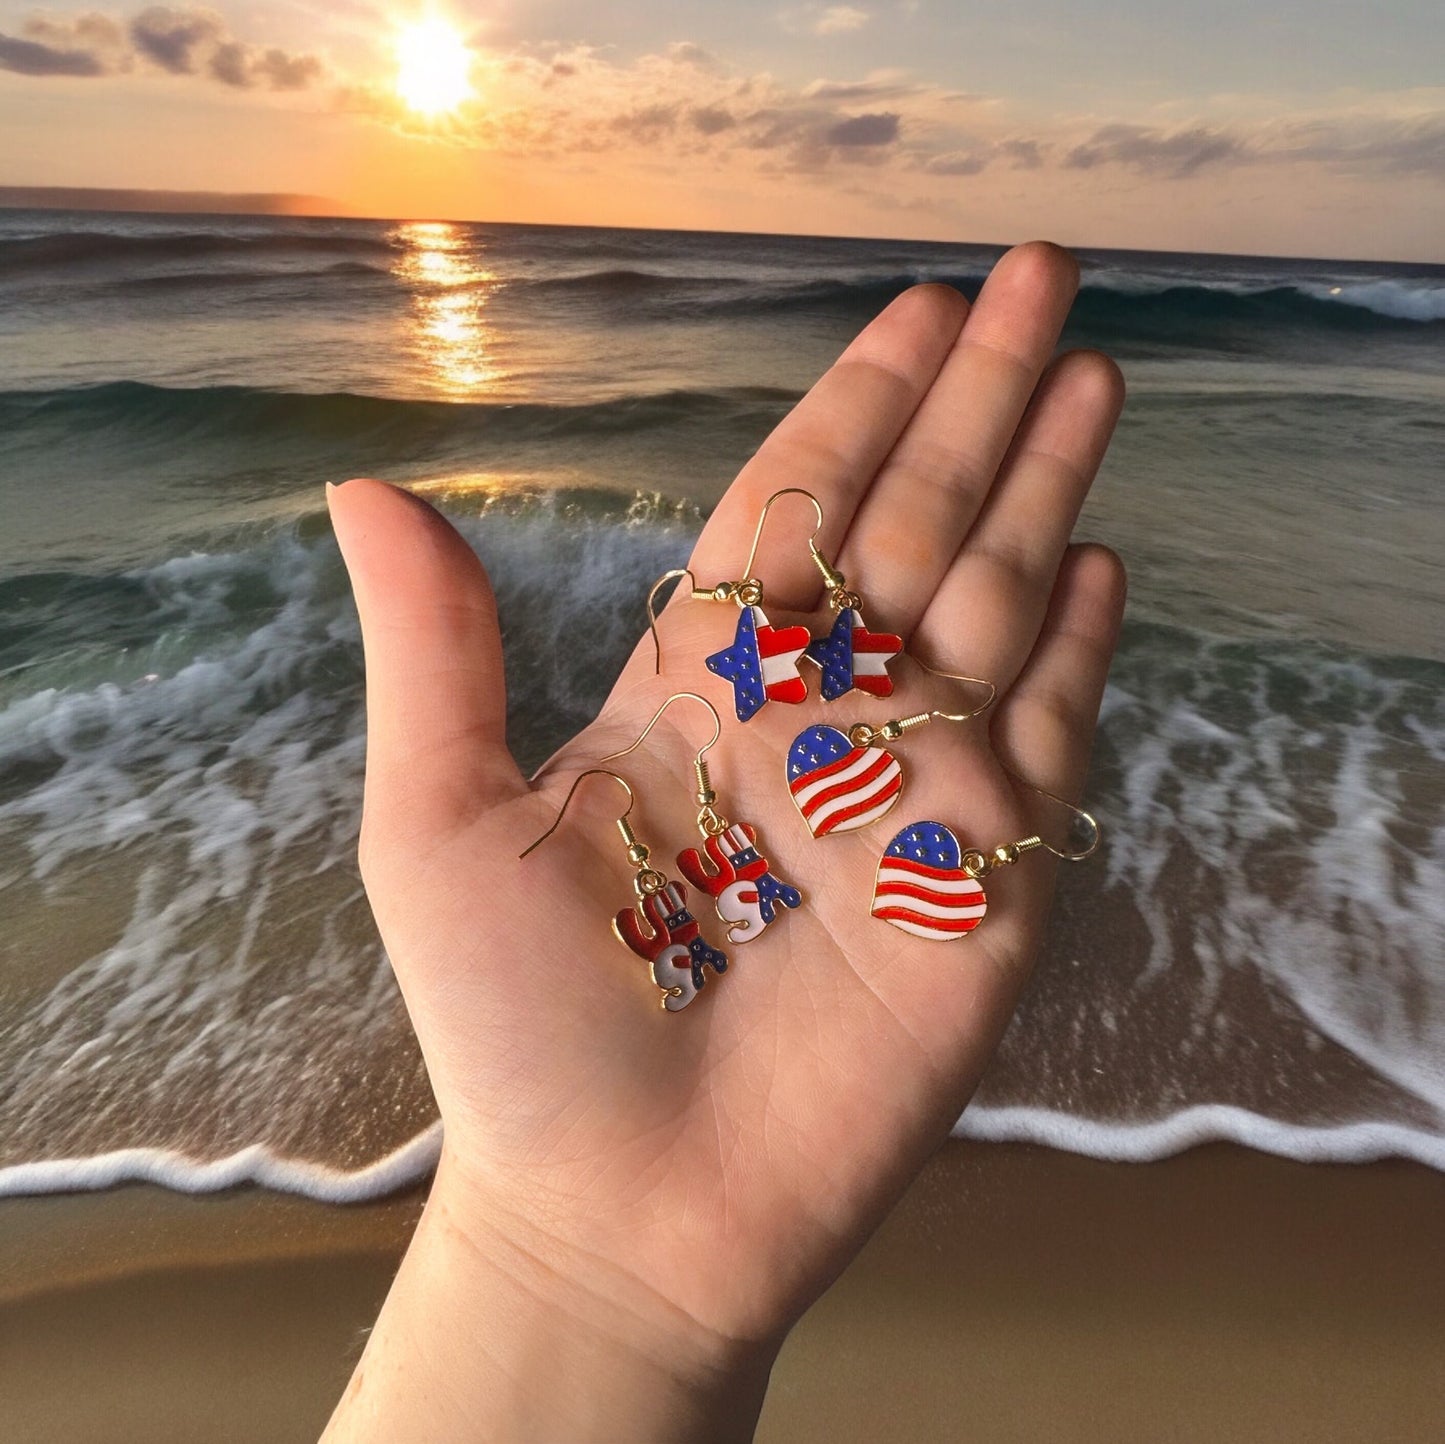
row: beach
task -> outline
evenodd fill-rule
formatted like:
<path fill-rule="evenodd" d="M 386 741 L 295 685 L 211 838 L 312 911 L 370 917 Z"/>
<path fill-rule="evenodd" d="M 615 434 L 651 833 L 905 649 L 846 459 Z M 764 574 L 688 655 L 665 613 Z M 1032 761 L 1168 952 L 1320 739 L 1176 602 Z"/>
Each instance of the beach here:
<path fill-rule="evenodd" d="M 365 739 L 359 630 L 322 501 L 322 484 L 365 473 L 411 487 L 445 511 L 485 560 L 497 591 L 507 657 L 510 745 L 529 769 L 592 717 L 641 630 L 647 584 L 676 565 L 736 469 L 854 333 L 908 284 L 939 279 L 973 294 L 1001 247 L 506 225 L 0 211 L 0 1132 L 0 1438 L 45 1441 L 312 1438 L 342 1385 L 416 1216 L 440 1142 L 433 1097 L 355 868 Z M 1445 606 L 1441 593 L 1445 267 L 1101 250 L 1081 253 L 1082 289 L 1064 344 L 1099 346 L 1121 361 L 1131 398 L 1078 533 L 1122 552 L 1132 592 L 1086 793 L 1108 842 L 1088 869 L 1066 870 L 1037 971 L 975 1101 L 887 1226 L 786 1345 L 760 1438 L 1426 1440 L 1439 1413 L 1445 1178 Z"/>
<path fill-rule="evenodd" d="M 1434 1438 L 1445 1399 L 1437 1348 L 1445 1322 L 1445 1177 L 1415 1164 L 1302 1165 L 1219 1144 L 1146 1167 L 1103 1163 L 1029 1146 L 952 1143 L 927 1167 L 887 1223 L 783 1347 L 758 1434 L 761 1444 L 876 1438 L 1005 1441 L 1251 1440 L 1422 1441 Z M 0 1230 L 11 1244 L 0 1280 L 0 1436 L 53 1443 L 288 1444 L 314 1439 L 340 1393 L 423 1201 L 420 1191 L 343 1209 L 255 1189 L 197 1199 L 142 1186 L 93 1197 L 13 1200 L 0 1204 Z"/>

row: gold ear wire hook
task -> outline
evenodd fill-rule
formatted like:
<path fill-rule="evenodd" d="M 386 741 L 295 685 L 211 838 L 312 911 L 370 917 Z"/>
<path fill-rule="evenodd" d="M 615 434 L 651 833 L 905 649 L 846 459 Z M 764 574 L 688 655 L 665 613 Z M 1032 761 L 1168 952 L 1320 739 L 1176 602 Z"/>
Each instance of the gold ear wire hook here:
<path fill-rule="evenodd" d="M 603 763 L 629 754 L 640 746 L 671 704 L 682 699 L 694 700 L 704 706 L 711 715 L 714 725 L 713 736 L 696 752 L 693 764 L 697 781 L 696 800 L 700 808 L 697 819 L 698 825 L 706 835 L 714 836 L 727 829 L 728 821 L 715 810 L 717 795 L 710 782 L 706 753 L 718 742 L 721 732 L 721 716 L 710 701 L 696 693 L 685 691 L 673 694 L 663 701 L 637 738 L 629 746 L 599 759 Z"/>
<path fill-rule="evenodd" d="M 802 488 L 788 487 L 774 493 L 764 502 L 740 581 L 719 583 L 713 588 L 699 587 L 695 576 L 689 568 L 672 569 L 658 578 L 649 591 L 647 601 L 649 628 L 655 647 L 655 675 L 661 675 L 661 650 L 655 603 L 657 592 L 670 581 L 688 578 L 692 600 L 735 601 L 740 606 L 761 605 L 763 597 L 763 586 L 753 575 L 753 568 L 769 510 L 782 497 L 795 494 L 807 497 L 813 506 L 817 520 L 808 542 L 810 555 L 819 567 L 830 589 L 830 598 L 845 597 L 847 605 L 857 605 L 857 598 L 843 591 L 844 578 L 822 556 L 816 545 L 816 538 L 824 519 L 821 503 L 812 493 Z"/>
<path fill-rule="evenodd" d="M 624 789 L 629 799 L 627 808 L 617 820 L 617 825 L 626 843 L 631 847 L 636 844 L 636 839 L 627 820 L 635 803 L 635 796 L 631 787 L 623 777 L 607 769 L 596 767 L 583 771 L 575 778 L 551 826 L 520 853 L 518 858 L 525 858 L 551 836 L 558 829 L 573 798 L 582 782 L 590 776 L 597 775 L 610 777 Z"/>
<path fill-rule="evenodd" d="M 635 803 L 635 796 L 629 783 L 620 775 L 605 768 L 593 767 L 582 772 L 574 780 L 551 826 L 520 853 L 519 858 L 525 858 L 557 831 L 573 798 L 582 782 L 592 775 L 606 776 L 617 782 L 628 795 L 628 806 L 616 820 L 616 825 L 626 847 L 628 861 L 636 869 L 632 885 L 640 898 L 660 892 L 667 884 L 666 876 L 649 865 L 650 849 L 638 839 L 628 819 Z"/>
<path fill-rule="evenodd" d="M 693 600 L 727 601 L 733 598 L 738 584 L 723 583 L 712 589 L 701 588 L 697 584 L 695 576 L 689 568 L 678 568 L 667 571 L 655 581 L 649 591 L 646 606 L 650 631 L 655 647 L 655 675 L 660 675 L 661 665 L 661 649 L 655 602 L 658 591 L 669 582 L 686 577 L 690 584 L 690 595 Z"/>
<path fill-rule="evenodd" d="M 764 527 L 771 507 L 782 498 L 789 495 L 805 496 L 812 503 L 816 516 L 816 525 L 808 540 L 811 555 L 818 561 L 823 562 L 815 543 L 816 536 L 823 526 L 824 516 L 821 503 L 811 492 L 799 487 L 788 487 L 773 493 L 763 504 L 743 572 L 742 586 L 753 580 L 753 568 Z"/>
<path fill-rule="evenodd" d="M 1027 782 L 1009 769 L 1005 769 L 1013 779 L 1030 790 L 1062 806 L 1087 825 L 1090 839 L 1087 846 L 1076 850 L 1063 850 L 1044 840 L 1041 835 L 1036 834 L 1013 843 L 998 845 L 988 855 L 975 849 L 966 853 L 962 860 L 963 869 L 979 880 L 996 868 L 1013 864 L 1025 853 L 1040 848 L 1065 861 L 1081 861 L 1093 854 L 1101 843 L 1101 831 L 1096 818 L 1089 812 L 1042 788 Z"/>
<path fill-rule="evenodd" d="M 905 732 L 938 719 L 959 723 L 966 722 L 986 711 L 993 703 L 997 694 L 996 686 L 984 679 L 948 672 L 931 666 L 909 653 L 904 653 L 922 669 L 941 678 L 979 685 L 988 688 L 988 697 L 972 710 L 957 714 L 934 709 L 900 719 L 891 719 L 880 724 L 857 723 L 848 729 L 847 735 L 854 746 L 870 746 L 876 741 L 894 741 Z"/>
<path fill-rule="evenodd" d="M 1102 838 L 1098 821 L 1090 812 L 1054 794 L 1011 773 L 1023 786 L 1068 810 L 1076 821 L 1081 821 L 1087 826 L 1089 838 L 1088 845 L 1080 849 L 1069 851 L 1062 850 L 1039 838 L 1038 844 L 1058 858 L 1067 861 L 1080 861 L 1092 855 L 1099 848 Z"/>
<path fill-rule="evenodd" d="M 966 683 L 987 688 L 988 694 L 987 698 L 972 710 L 959 714 L 948 713 L 940 710 L 935 710 L 928 715 L 955 722 L 964 722 L 972 719 L 988 709 L 996 701 L 997 689 L 994 684 L 984 679 L 963 674 L 956 674 L 930 665 L 911 653 L 903 653 L 919 667 L 930 674 L 948 680 Z"/>

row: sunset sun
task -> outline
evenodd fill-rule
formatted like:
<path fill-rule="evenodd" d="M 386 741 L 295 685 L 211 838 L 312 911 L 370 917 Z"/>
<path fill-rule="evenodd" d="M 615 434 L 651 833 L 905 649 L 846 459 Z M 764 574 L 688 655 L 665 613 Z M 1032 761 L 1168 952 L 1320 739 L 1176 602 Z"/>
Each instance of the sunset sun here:
<path fill-rule="evenodd" d="M 398 34 L 396 46 L 398 65 L 396 88 L 398 96 L 411 109 L 425 116 L 438 116 L 454 110 L 473 94 L 470 82 L 471 55 L 462 37 L 454 27 L 441 19 L 429 19 L 403 27 Z"/>

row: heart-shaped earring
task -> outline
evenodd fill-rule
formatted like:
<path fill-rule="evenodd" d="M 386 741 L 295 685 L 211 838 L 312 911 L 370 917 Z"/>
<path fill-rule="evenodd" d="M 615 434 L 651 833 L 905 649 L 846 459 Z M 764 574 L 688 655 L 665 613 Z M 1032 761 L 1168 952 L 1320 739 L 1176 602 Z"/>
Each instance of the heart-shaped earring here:
<path fill-rule="evenodd" d="M 1066 861 L 1079 861 L 1091 855 L 1100 843 L 1100 829 L 1094 816 L 1037 787 L 1030 789 L 1070 810 L 1076 823 L 1084 827 L 1087 840 L 1078 849 L 1058 848 L 1037 835 L 996 847 L 990 852 L 962 848 L 951 828 L 935 821 L 914 822 L 897 833 L 885 850 L 877 868 L 870 914 L 913 936 L 929 940 L 951 940 L 968 935 L 981 923 L 989 907 L 982 882 L 996 868 L 1013 864 L 1030 851 L 1041 848 Z"/>
<path fill-rule="evenodd" d="M 902 787 L 901 766 L 892 752 L 869 741 L 861 745 L 836 727 L 821 725 L 807 729 L 794 740 L 787 757 L 787 776 L 792 800 L 815 838 L 865 827 L 887 813 L 896 802 Z"/>
<path fill-rule="evenodd" d="M 881 743 L 897 741 L 908 731 L 938 719 L 962 724 L 988 708 L 996 696 L 993 685 L 980 679 L 940 671 L 910 657 L 920 667 L 940 677 L 987 687 L 989 695 L 978 707 L 958 715 L 935 710 L 877 724 L 856 723 L 844 730 L 826 725 L 811 727 L 798 735 L 787 754 L 786 775 L 792 800 L 815 838 L 862 828 L 888 814 L 902 790 L 902 767 L 896 755 Z"/>

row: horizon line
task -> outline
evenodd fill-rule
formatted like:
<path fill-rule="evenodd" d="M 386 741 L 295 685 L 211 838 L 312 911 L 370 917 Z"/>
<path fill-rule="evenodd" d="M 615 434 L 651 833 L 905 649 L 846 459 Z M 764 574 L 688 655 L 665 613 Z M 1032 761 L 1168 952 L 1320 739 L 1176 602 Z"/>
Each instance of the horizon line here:
<path fill-rule="evenodd" d="M 990 241 L 849 232 L 763 231 L 706 227 L 627 225 L 428 215 L 381 215 L 349 210 L 332 197 L 282 192 L 245 192 L 0 184 L 0 211 L 46 211 L 87 214 L 219 217 L 234 216 L 268 219 L 353 221 L 366 223 L 513 226 L 537 229 L 588 229 L 646 233 L 821 240 L 855 240 L 889 244 L 973 247 L 1003 251 L 1022 241 Z M 1376 256 L 1308 255 L 1263 251 L 1191 251 L 1152 247 L 1101 246 L 1059 241 L 1047 236 L 1029 236 L 1022 240 L 1045 240 L 1071 251 L 1111 254 L 1188 256 L 1241 260 L 1280 260 L 1445 268 L 1445 260 L 1395 259 Z M 101 197 L 113 200 L 223 202 L 211 210 L 199 205 L 98 204 Z M 14 198 L 47 196 L 72 198 L 70 203 L 39 204 Z"/>

